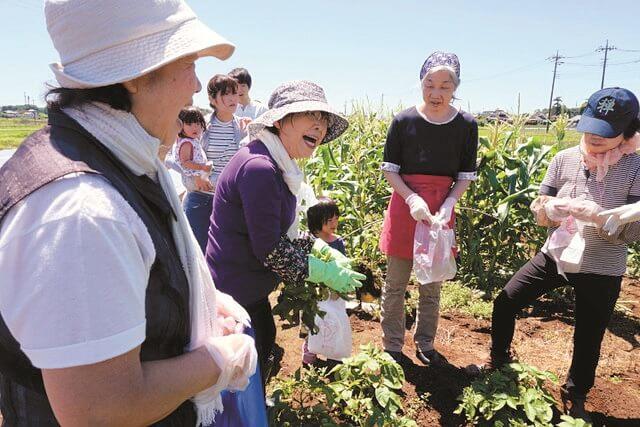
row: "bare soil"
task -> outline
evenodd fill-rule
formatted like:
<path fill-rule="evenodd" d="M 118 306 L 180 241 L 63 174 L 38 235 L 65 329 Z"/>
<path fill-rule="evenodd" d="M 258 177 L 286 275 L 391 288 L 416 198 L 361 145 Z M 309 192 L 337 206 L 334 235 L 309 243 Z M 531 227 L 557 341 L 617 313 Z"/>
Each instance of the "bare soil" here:
<path fill-rule="evenodd" d="M 420 426 L 464 426 L 464 418 L 453 414 L 461 390 L 472 381 L 463 371 L 464 366 L 481 361 L 487 356 L 490 337 L 490 321 L 473 318 L 459 313 L 443 313 L 440 319 L 436 347 L 450 361 L 450 366 L 439 368 L 426 368 L 415 357 L 415 348 L 410 330 L 406 331 L 404 352 L 413 362 L 405 367 L 404 406 Z M 628 311 L 615 311 L 603 341 L 595 385 L 587 399 L 587 409 L 591 412 L 597 426 L 640 426 L 640 281 L 625 279 L 619 301 Z M 571 304 L 542 300 L 523 312 L 517 323 L 513 346 L 519 360 L 553 372 L 563 379 L 569 367 L 572 352 L 573 316 Z M 279 376 L 292 374 L 301 364 L 301 340 L 298 335 L 298 328 L 283 329 L 279 326 L 277 342 L 281 356 Z M 362 312 L 353 312 L 351 318 L 355 350 L 361 344 L 372 342 L 382 346 L 380 324 Z M 552 386 L 552 391 L 559 402 L 559 386 Z M 418 397 L 426 393 L 428 397 L 424 401 Z"/>

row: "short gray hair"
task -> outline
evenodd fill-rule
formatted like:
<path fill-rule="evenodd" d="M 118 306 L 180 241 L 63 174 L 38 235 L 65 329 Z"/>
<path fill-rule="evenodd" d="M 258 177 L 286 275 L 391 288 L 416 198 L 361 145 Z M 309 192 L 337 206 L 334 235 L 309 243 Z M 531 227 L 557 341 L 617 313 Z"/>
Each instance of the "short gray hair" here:
<path fill-rule="evenodd" d="M 460 80 L 455 71 L 452 67 L 445 65 L 437 65 L 439 66 L 432 67 L 423 78 L 422 83 L 432 74 L 439 71 L 443 71 L 443 70 L 448 72 L 456 90 L 460 84 Z"/>

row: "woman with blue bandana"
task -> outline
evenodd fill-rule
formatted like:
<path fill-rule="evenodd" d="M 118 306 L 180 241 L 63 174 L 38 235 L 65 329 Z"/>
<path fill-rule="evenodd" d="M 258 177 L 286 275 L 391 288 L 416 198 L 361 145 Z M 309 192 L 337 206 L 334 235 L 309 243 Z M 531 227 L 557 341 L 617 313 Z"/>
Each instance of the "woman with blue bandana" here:
<path fill-rule="evenodd" d="M 388 132 L 381 169 L 394 191 L 384 221 L 380 244 L 380 250 L 388 256 L 387 275 L 382 297 L 382 323 L 384 349 L 397 361 L 401 361 L 405 327 L 404 298 L 413 265 L 414 232 L 418 221 L 447 223 L 454 229 L 454 206 L 476 176 L 476 158 L 478 139 L 477 123 L 471 114 L 456 109 L 451 104 L 460 82 L 460 62 L 454 53 L 435 52 L 426 59 L 420 71 L 420 77 L 423 99 L 421 103 L 401 112 L 394 117 Z M 445 363 L 446 359 L 434 349 L 434 342 L 438 320 L 441 282 L 420 284 L 420 294 L 415 334 L 416 357 L 427 366 Z"/>

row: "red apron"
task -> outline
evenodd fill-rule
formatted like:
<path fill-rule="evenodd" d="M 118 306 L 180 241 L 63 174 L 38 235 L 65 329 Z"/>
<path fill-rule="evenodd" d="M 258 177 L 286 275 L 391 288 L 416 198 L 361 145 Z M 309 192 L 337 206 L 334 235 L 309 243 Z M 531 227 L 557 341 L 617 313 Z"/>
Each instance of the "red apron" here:
<path fill-rule="evenodd" d="M 411 217 L 409 207 L 401 196 L 394 191 L 391 198 L 388 208 L 385 213 L 379 247 L 384 254 L 409 260 L 413 259 L 414 236 L 416 221 Z M 437 213 L 449 193 L 454 178 L 446 176 L 440 176 L 416 174 L 401 175 L 405 184 L 425 200 L 433 216 Z M 449 225 L 454 230 L 455 214 L 453 211 Z M 454 256 L 458 251 L 454 250 Z"/>

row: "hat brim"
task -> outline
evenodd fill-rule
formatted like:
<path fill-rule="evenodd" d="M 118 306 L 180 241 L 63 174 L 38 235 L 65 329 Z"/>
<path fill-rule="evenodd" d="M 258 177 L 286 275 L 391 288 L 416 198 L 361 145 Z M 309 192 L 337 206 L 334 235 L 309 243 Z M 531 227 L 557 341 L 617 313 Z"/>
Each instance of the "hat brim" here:
<path fill-rule="evenodd" d="M 272 127 L 274 123 L 283 118 L 288 114 L 305 112 L 318 111 L 329 113 L 332 117 L 329 124 L 326 135 L 322 142 L 323 145 L 339 137 L 348 127 L 348 121 L 336 110 L 326 103 L 319 101 L 298 101 L 279 108 L 271 109 L 261 115 L 248 125 L 248 130 L 251 135 L 256 135 L 266 127 Z"/>
<path fill-rule="evenodd" d="M 200 57 L 211 56 L 224 60 L 230 57 L 235 50 L 235 46 L 204 24 L 199 19 L 195 18 L 184 22 L 178 26 L 170 29 L 152 34 L 100 51 L 68 64 L 52 63 L 50 67 L 54 73 L 59 84 L 66 88 L 90 88 L 106 86 L 131 80 L 146 74 L 185 56 L 196 54 Z"/>
<path fill-rule="evenodd" d="M 594 134 L 606 138 L 612 138 L 618 136 L 624 131 L 616 129 L 610 124 L 604 120 L 589 116 L 583 114 L 580 119 L 576 127 L 576 129 L 578 132 Z"/>

